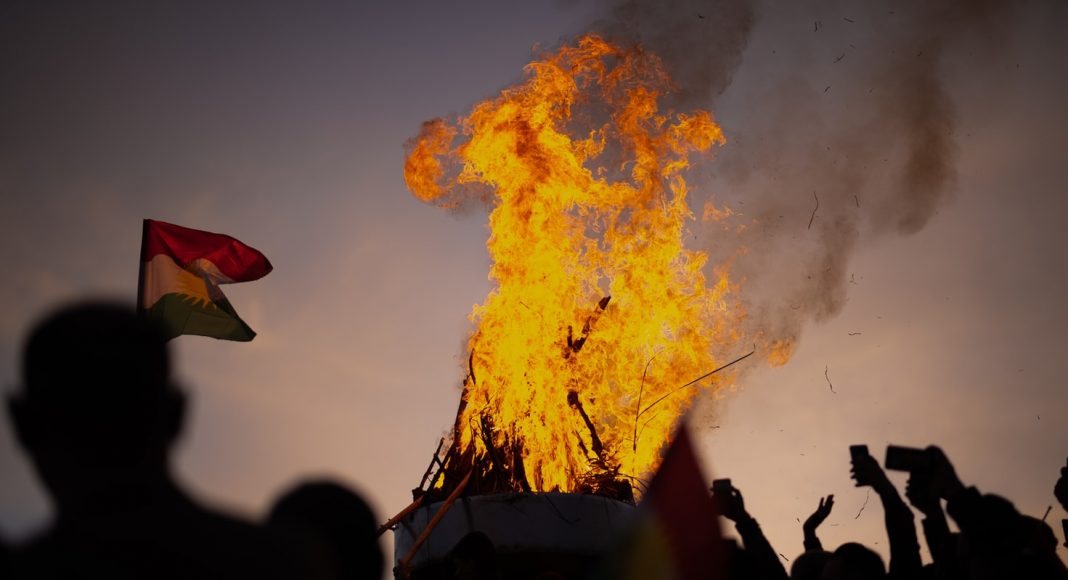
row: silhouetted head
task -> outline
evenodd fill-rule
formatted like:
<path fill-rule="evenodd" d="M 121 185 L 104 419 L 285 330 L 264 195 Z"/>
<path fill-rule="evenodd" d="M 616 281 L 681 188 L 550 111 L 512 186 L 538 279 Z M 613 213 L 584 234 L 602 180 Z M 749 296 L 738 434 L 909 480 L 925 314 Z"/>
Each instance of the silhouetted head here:
<path fill-rule="evenodd" d="M 1005 498 L 994 494 L 984 494 L 980 497 L 978 508 L 984 515 L 984 519 L 988 520 L 993 526 L 1003 529 L 1015 525 L 1020 516 L 1012 502 Z"/>
<path fill-rule="evenodd" d="M 825 564 L 831 557 L 831 553 L 826 551 L 806 551 L 795 559 L 791 568 L 790 575 L 790 579 L 803 580 L 820 580 Z"/>
<path fill-rule="evenodd" d="M 1029 516 L 1021 516 L 1017 524 L 1017 528 L 1023 551 L 1027 553 L 1055 553 L 1057 546 L 1057 539 L 1051 528 L 1043 521 L 1037 518 Z"/>
<path fill-rule="evenodd" d="M 167 451 L 180 431 L 184 405 L 181 395 L 169 385 L 169 361 L 165 336 L 155 325 L 137 315 L 133 309 L 111 303 L 83 303 L 65 307 L 45 318 L 31 332 L 23 348 L 22 389 L 10 398 L 9 407 L 20 443 L 31 456 L 43 481 L 62 508 L 65 502 L 123 481 L 157 479 L 165 475 Z"/>
<path fill-rule="evenodd" d="M 1064 578 L 1064 567 L 1056 553 L 1056 539 L 1051 528 L 1039 519 L 1019 514 L 1008 500 L 992 494 L 985 494 L 978 504 L 985 522 L 985 526 L 975 533 L 964 533 L 960 535 L 956 559 L 964 564 L 968 577 L 978 580 L 1009 578 L 1024 578 L 1038 580 L 1048 578 Z"/>
<path fill-rule="evenodd" d="M 981 513 L 985 523 L 984 527 L 969 534 L 970 549 L 974 557 L 981 559 L 988 558 L 991 552 L 1021 552 L 1025 550 L 1042 551 L 1048 536 L 1052 537 L 1052 531 L 1040 521 L 1020 514 L 1010 500 L 994 494 L 983 494 L 976 505 L 977 512 Z M 1055 550 L 1055 538 L 1049 548 Z"/>
<path fill-rule="evenodd" d="M 274 527 L 283 528 L 305 536 L 332 559 L 339 578 L 381 578 L 383 567 L 383 554 L 378 542 L 377 519 L 368 504 L 357 494 L 344 486 L 331 482 L 306 482 L 284 494 L 277 500 L 268 517 L 268 524 Z"/>
<path fill-rule="evenodd" d="M 833 553 L 824 566 L 821 578 L 825 580 L 881 580 L 886 578 L 886 572 L 884 564 L 881 558 L 877 553 L 858 543 L 847 543 L 842 545 Z"/>
<path fill-rule="evenodd" d="M 471 532 L 463 537 L 457 544 L 450 553 L 450 559 L 454 565 L 457 580 L 489 580 L 498 578 L 496 567 L 496 549 L 492 542 L 487 535 L 481 532 Z"/>

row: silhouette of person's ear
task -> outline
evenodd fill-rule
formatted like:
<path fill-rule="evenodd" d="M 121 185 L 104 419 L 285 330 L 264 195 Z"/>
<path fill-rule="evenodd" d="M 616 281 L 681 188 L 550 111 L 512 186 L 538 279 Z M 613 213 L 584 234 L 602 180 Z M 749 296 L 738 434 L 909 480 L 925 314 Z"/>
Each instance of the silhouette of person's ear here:
<path fill-rule="evenodd" d="M 46 418 L 42 418 L 40 409 L 36 408 L 22 393 L 11 394 L 7 399 L 7 410 L 18 442 L 21 448 L 28 453 L 38 450 L 45 444 L 51 431 L 49 422 Z"/>
<path fill-rule="evenodd" d="M 27 451 L 35 447 L 38 439 L 34 422 L 30 416 L 30 412 L 23 397 L 18 394 L 12 394 L 7 399 L 7 408 L 8 414 L 14 429 L 17 440 L 20 446 Z"/>

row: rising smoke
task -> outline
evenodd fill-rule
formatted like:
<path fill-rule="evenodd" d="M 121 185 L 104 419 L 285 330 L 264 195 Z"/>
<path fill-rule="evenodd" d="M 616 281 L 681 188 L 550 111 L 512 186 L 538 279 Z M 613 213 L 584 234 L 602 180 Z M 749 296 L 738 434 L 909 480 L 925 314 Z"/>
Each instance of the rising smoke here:
<path fill-rule="evenodd" d="M 761 3 L 738 0 L 690 0 L 666 3 L 655 0 L 626 0 L 610 10 L 612 16 L 594 27 L 616 42 L 637 43 L 660 57 L 679 89 L 669 103 L 679 111 L 695 107 L 711 109 L 726 130 L 728 142 L 700 171 L 704 177 L 693 181 L 695 211 L 721 217 L 693 229 L 715 263 L 730 260 L 750 305 L 752 331 L 795 345 L 806 321 L 822 321 L 837 314 L 845 304 L 850 280 L 849 259 L 858 245 L 891 234 L 911 234 L 923 229 L 954 191 L 958 145 L 956 108 L 950 88 L 955 72 L 987 70 L 1004 58 L 1013 13 L 1026 7 L 1021 3 L 969 0 L 849 3 L 845 2 Z"/>

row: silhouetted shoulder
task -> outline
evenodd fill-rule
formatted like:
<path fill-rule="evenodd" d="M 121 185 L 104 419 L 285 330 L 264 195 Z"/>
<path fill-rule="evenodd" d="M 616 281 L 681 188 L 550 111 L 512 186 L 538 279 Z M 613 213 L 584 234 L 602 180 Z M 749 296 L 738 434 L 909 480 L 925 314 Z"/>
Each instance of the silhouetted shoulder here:
<path fill-rule="evenodd" d="M 376 518 L 371 508 L 359 494 L 340 483 L 321 480 L 303 482 L 286 492 L 277 499 L 268 516 L 268 526 L 302 541 L 323 565 L 327 572 L 342 578 L 381 578 L 384 560 L 379 544 Z"/>
<path fill-rule="evenodd" d="M 206 511 L 187 501 L 182 505 L 161 506 L 126 514 L 111 513 L 101 519 L 85 518 L 74 524 L 61 523 L 14 553 L 12 559 L 14 578 L 98 577 L 103 578 L 159 578 L 164 579 L 197 578 L 318 578 L 311 561 L 285 538 L 275 532 L 223 515 Z"/>
<path fill-rule="evenodd" d="M 171 475 L 170 452 L 184 425 L 185 396 L 170 378 L 170 357 L 164 332 L 123 305 L 90 302 L 68 305 L 45 318 L 29 333 L 23 355 L 23 385 L 9 398 L 8 407 L 19 441 L 56 506 L 57 520 L 42 536 L 13 552 L 11 560 L 15 578 L 315 578 L 308 559 L 299 554 L 296 542 L 286 542 L 273 531 L 201 507 L 184 495 Z"/>

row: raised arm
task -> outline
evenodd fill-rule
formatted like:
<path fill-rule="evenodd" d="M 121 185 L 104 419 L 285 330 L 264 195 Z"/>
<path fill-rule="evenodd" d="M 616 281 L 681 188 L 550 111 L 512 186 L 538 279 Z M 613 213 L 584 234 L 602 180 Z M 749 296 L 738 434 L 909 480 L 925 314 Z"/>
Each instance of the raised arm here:
<path fill-rule="evenodd" d="M 919 546 L 912 513 L 875 459 L 868 454 L 853 458 L 852 476 L 858 487 L 869 486 L 879 495 L 884 509 L 885 522 L 890 546 L 889 578 L 909 579 L 919 577 L 923 568 L 919 553 Z"/>
<path fill-rule="evenodd" d="M 939 496 L 933 491 L 930 476 L 927 470 L 918 470 L 911 473 L 906 488 L 905 494 L 911 504 L 924 515 L 922 525 L 927 545 L 936 566 L 941 572 L 944 577 L 949 577 L 949 571 L 956 569 L 956 564 L 952 538 Z"/>
<path fill-rule="evenodd" d="M 807 518 L 803 525 L 804 543 L 804 547 L 805 551 L 823 551 L 823 547 L 816 533 L 819 526 L 824 522 L 831 512 L 834 504 L 834 497 L 832 493 L 825 498 L 820 498 L 817 509 Z"/>
<path fill-rule="evenodd" d="M 750 559 L 758 578 L 779 579 L 786 580 L 788 576 L 776 553 L 764 535 L 758 523 L 745 509 L 744 500 L 740 491 L 732 486 L 728 492 L 713 491 L 713 500 L 722 515 L 735 523 L 735 527 L 742 539 L 744 548 Z"/>

